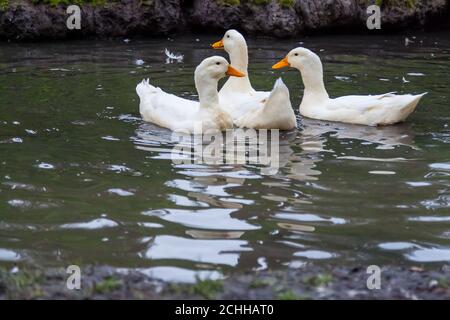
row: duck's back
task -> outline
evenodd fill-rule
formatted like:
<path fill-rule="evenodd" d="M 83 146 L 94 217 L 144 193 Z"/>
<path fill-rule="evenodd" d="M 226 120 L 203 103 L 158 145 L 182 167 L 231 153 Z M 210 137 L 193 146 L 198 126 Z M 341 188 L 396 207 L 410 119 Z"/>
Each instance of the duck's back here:
<path fill-rule="evenodd" d="M 258 102 L 258 107 L 239 118 L 235 122 L 238 126 L 257 129 L 272 129 L 289 130 L 296 127 L 296 118 L 290 100 L 289 90 L 280 78 L 276 81 L 273 89 L 268 96 L 259 101 Z"/>
<path fill-rule="evenodd" d="M 192 121 L 199 109 L 199 102 L 181 98 L 163 91 L 159 88 L 155 87 L 144 81 L 145 82 L 139 84 L 136 90 L 140 98 L 140 113 L 145 121 L 152 122 L 164 127 L 174 130 L 184 125 L 188 121 Z"/>
<path fill-rule="evenodd" d="M 388 92 L 387 94 L 368 96 L 357 95 L 345 96 L 333 99 L 329 99 L 324 105 L 313 108 L 315 114 L 311 115 L 305 114 L 307 116 L 318 119 L 368 125 L 385 125 L 392 124 L 403 121 L 413 112 L 422 95 L 396 95 Z"/>

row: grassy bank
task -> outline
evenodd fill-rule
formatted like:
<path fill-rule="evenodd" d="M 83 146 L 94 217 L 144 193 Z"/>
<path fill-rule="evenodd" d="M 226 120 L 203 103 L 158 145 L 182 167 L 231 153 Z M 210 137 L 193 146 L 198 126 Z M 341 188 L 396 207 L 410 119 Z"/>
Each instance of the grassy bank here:
<path fill-rule="evenodd" d="M 367 285 L 368 275 L 364 267 L 322 267 L 310 265 L 301 268 L 231 275 L 221 280 L 198 279 L 196 283 L 189 284 L 164 282 L 150 277 L 137 270 L 118 270 L 113 268 L 92 266 L 82 269 L 81 290 L 67 290 L 66 285 L 66 274 L 64 269 L 25 269 L 13 272 L 0 268 L 0 299 L 193 299 L 267 299 L 290 300 L 319 299 L 450 299 L 450 268 L 446 267 L 441 268 L 405 267 L 388 266 L 382 268 L 381 289 L 368 290 Z"/>

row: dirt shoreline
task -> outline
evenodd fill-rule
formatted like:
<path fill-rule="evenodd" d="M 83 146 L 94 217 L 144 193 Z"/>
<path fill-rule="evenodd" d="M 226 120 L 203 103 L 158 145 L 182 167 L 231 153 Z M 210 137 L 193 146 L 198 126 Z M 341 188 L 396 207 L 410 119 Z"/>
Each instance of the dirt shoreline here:
<path fill-rule="evenodd" d="M 53 6 L 38 0 L 34 3 L 29 0 L 3 0 L 6 5 L 0 6 L 0 40 L 17 41 L 25 40 L 87 38 L 101 38 L 143 36 L 159 36 L 192 31 L 199 32 L 219 32 L 231 28 L 237 28 L 247 34 L 281 37 L 292 37 L 317 33 L 333 33 L 345 30 L 360 33 L 375 33 L 379 31 L 369 31 L 366 26 L 367 15 L 366 10 L 368 5 L 373 4 L 376 0 L 295 0 L 291 1 L 269 0 L 265 1 L 243 0 L 238 1 L 222 0 L 129 0 L 107 1 L 103 4 L 93 5 L 86 0 L 87 4 L 81 4 L 81 30 L 69 30 L 65 24 L 69 15 L 66 12 L 67 5 Z M 447 20 L 449 15 L 449 0 L 398 1 L 384 0 L 382 8 L 382 28 L 379 32 L 389 32 L 396 30 L 422 29 L 428 26 L 439 26 Z"/>
<path fill-rule="evenodd" d="M 169 299 L 173 300 L 184 299 L 216 299 L 247 300 L 273 299 L 282 300 L 329 299 L 450 299 L 450 265 L 431 268 L 386 266 L 381 269 L 381 289 L 368 290 L 367 285 L 368 274 L 366 267 L 327 267 L 312 265 L 307 265 L 298 269 L 267 271 L 231 275 L 222 280 L 199 280 L 194 284 L 169 283 L 151 277 L 142 272 L 132 269 L 127 270 L 101 266 L 92 266 L 84 268 L 82 273 L 81 290 L 67 290 L 66 285 L 67 274 L 64 269 L 25 269 L 14 272 L 0 268 L 0 299 Z"/>

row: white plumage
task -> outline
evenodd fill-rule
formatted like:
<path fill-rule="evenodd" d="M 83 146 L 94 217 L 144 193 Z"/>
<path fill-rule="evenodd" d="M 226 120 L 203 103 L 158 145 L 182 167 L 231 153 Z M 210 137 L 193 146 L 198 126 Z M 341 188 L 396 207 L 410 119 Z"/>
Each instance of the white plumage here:
<path fill-rule="evenodd" d="M 289 97 L 289 91 L 280 78 L 275 84 L 272 92 L 261 91 L 257 91 L 252 87 L 248 74 L 248 48 L 244 37 L 237 30 L 228 30 L 221 41 L 216 42 L 213 47 L 217 49 L 223 49 L 229 54 L 231 64 L 246 74 L 246 76 L 241 78 L 229 78 L 220 91 L 219 94 L 221 104 L 230 115 L 237 126 L 258 129 L 274 129 L 289 130 L 296 127 L 296 118 Z"/>
<path fill-rule="evenodd" d="M 273 88 L 268 97 L 263 100 L 255 103 L 255 101 L 248 102 L 248 109 L 254 108 L 253 110 L 244 114 L 235 120 L 235 124 L 240 127 L 244 127 L 258 129 L 272 129 L 289 130 L 296 127 L 296 118 L 290 102 L 289 90 L 280 77 L 275 83 Z M 240 107 L 247 109 L 245 104 Z"/>
<path fill-rule="evenodd" d="M 393 93 L 389 93 L 378 95 L 354 95 L 339 97 L 333 99 L 329 97 L 324 85 L 322 64 L 319 57 L 311 51 L 305 48 L 300 47 L 290 51 L 285 58 L 273 66 L 274 69 L 290 66 L 300 70 L 305 88 L 303 98 L 300 107 L 300 114 L 306 117 L 322 120 L 343 122 L 356 124 L 371 125 L 388 125 L 404 121 L 415 109 L 419 101 L 426 93 L 415 95 L 408 94 L 402 95 L 397 95 Z"/>
<path fill-rule="evenodd" d="M 223 57 L 213 56 L 202 61 L 195 71 L 195 83 L 199 96 L 199 102 L 178 97 L 172 94 L 167 93 L 160 89 L 150 84 L 147 78 L 137 85 L 136 91 L 140 99 L 140 112 L 144 120 L 175 131 L 186 133 L 192 133 L 201 129 L 203 133 L 222 131 L 233 126 L 231 118 L 220 108 L 217 87 L 219 79 L 225 77 L 226 74 L 239 76 L 239 72 L 231 67 Z M 235 71 L 230 73 L 230 69 Z"/>

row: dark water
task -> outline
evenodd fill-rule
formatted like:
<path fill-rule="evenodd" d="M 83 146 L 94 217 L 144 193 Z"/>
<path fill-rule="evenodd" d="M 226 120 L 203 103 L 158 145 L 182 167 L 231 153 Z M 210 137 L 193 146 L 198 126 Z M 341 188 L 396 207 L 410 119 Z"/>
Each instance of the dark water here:
<path fill-rule="evenodd" d="M 192 280 L 196 271 L 213 278 L 234 271 L 273 269 L 285 266 L 297 268 L 308 262 L 338 265 L 449 263 L 450 259 L 450 108 L 449 104 L 450 36 L 442 34 L 419 35 L 405 47 L 405 37 L 324 37 L 283 41 L 250 39 L 250 74 L 254 88 L 269 90 L 280 73 L 290 89 L 293 104 L 298 112 L 302 87 L 298 72 L 293 70 L 274 73 L 269 67 L 300 41 L 320 54 L 324 62 L 326 85 L 331 96 L 390 92 L 411 93 L 430 92 L 405 124 L 383 128 L 374 128 L 301 120 L 299 131 L 283 134 L 280 147 L 282 167 L 276 175 L 263 176 L 258 165 L 176 165 L 169 159 L 173 142 L 169 131 L 144 123 L 138 113 L 138 100 L 134 89 L 137 82 L 146 77 L 165 90 L 187 97 L 196 97 L 193 81 L 193 69 L 204 57 L 223 53 L 207 48 L 215 38 L 189 36 L 173 39 L 46 44 L 0 44 L 0 266 L 10 266 L 16 263 L 49 266 L 85 265 L 95 263 L 127 268 L 138 268 L 164 279 Z M 164 48 L 184 54 L 184 63 L 166 63 Z"/>

